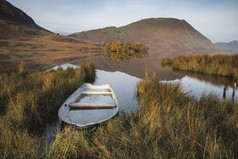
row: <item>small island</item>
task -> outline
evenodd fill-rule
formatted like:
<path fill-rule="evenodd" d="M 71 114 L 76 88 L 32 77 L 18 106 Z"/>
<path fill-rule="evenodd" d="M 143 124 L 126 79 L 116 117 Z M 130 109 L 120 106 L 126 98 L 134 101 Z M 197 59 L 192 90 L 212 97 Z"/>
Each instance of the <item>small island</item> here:
<path fill-rule="evenodd" d="M 105 45 L 105 57 L 106 57 L 114 61 L 119 61 L 128 60 L 134 57 L 138 58 L 142 58 L 148 55 L 148 50 L 149 48 L 143 44 L 139 43 L 134 45 L 132 44 L 119 41 L 114 41 Z"/>

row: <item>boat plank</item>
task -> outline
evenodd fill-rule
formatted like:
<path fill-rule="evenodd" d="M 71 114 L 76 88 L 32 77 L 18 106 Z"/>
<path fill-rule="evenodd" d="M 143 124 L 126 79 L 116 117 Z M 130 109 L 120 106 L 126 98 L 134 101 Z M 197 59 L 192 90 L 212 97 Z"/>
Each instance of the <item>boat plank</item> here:
<path fill-rule="evenodd" d="M 80 108 L 114 108 L 117 106 L 115 104 L 103 103 L 71 103 L 70 102 L 69 107 Z"/>
<path fill-rule="evenodd" d="M 111 95 L 113 93 L 109 92 L 82 92 L 82 94 L 87 95 Z"/>

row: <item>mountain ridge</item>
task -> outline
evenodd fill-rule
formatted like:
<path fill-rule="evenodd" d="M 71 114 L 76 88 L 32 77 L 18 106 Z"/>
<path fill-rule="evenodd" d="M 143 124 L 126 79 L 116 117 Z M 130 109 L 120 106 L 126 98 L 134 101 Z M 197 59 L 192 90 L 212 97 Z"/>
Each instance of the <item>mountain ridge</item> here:
<path fill-rule="evenodd" d="M 232 40 L 234 41 L 226 42 L 218 42 L 214 43 L 214 45 L 222 49 L 228 50 L 227 51 L 227 53 L 230 54 L 238 54 L 238 41 L 236 40 Z"/>
<path fill-rule="evenodd" d="M 218 42 L 214 43 L 214 45 L 218 46 L 222 46 L 220 47 L 225 46 L 226 46 L 231 49 L 238 49 L 238 41 L 236 40 L 232 40 L 234 41 L 226 42 Z"/>
<path fill-rule="evenodd" d="M 0 15 L 1 13 L 0 20 L 2 20 L 9 21 L 17 23 L 23 25 L 33 28 L 44 30 L 47 30 L 37 25 L 31 17 L 29 16 L 23 11 L 14 6 L 10 3 L 5 0 L 0 0 Z"/>
<path fill-rule="evenodd" d="M 14 6 L 10 3 L 4 0 L 0 0 L 0 68 L 15 68 L 19 63 L 24 63 L 28 69 L 32 72 L 41 70 L 57 64 L 68 63 L 80 61 L 89 59 L 96 56 L 103 56 L 103 46 L 97 43 L 77 39 L 56 34 L 53 33 L 37 25 L 31 17 L 21 10 Z"/>
<path fill-rule="evenodd" d="M 13 5 L 5 0 L 0 0 L 0 26 L 1 24 L 0 31 L 0 39 L 16 39 L 20 37 L 31 37 L 44 34 L 51 34 L 52 32 L 48 30 L 41 27 L 34 22 L 34 20 L 23 11 Z"/>
<path fill-rule="evenodd" d="M 146 45 L 150 48 L 150 54 L 158 56 L 175 56 L 187 54 L 206 53 L 214 53 L 220 50 L 214 46 L 211 41 L 195 29 L 188 23 L 184 20 L 181 20 L 173 18 L 150 18 L 146 19 L 143 19 L 139 21 L 131 23 L 127 25 L 119 27 L 114 27 L 114 26 L 97 29 L 76 33 L 68 35 L 82 40 L 87 40 L 102 43 L 108 43 L 113 41 L 118 40 L 125 42 L 136 43 L 142 43 Z"/>

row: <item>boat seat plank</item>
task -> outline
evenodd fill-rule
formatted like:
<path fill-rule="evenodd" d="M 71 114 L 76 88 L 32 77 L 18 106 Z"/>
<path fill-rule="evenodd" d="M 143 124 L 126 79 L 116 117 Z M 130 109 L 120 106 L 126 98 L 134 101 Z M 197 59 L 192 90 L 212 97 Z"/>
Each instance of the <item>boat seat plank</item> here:
<path fill-rule="evenodd" d="M 76 108 L 96 108 L 94 109 L 99 108 L 115 108 L 116 106 L 115 104 L 105 103 L 71 103 L 70 102 L 69 107 Z"/>
<path fill-rule="evenodd" d="M 82 93 L 82 94 L 87 95 L 110 95 L 113 93 L 109 91 L 110 90 L 102 89 L 91 89 L 93 90 L 87 89 L 89 90 L 84 90 Z"/>
<path fill-rule="evenodd" d="M 113 93 L 109 92 L 82 92 L 83 95 L 111 95 Z"/>

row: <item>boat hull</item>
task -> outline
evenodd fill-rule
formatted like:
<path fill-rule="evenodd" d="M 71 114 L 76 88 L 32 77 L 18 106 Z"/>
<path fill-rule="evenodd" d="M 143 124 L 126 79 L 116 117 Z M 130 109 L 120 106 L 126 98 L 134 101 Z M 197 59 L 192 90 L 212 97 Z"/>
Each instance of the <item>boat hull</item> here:
<path fill-rule="evenodd" d="M 118 113 L 119 109 L 119 105 L 116 94 L 110 84 L 97 85 L 93 85 L 88 83 L 85 83 L 70 96 L 63 104 L 60 108 L 58 114 L 59 118 L 66 123 L 75 125 L 79 127 L 83 127 L 92 125 L 99 124 L 108 120 L 115 116 Z M 105 105 L 107 106 L 108 107 L 108 105 L 112 105 L 115 107 L 106 108 Z M 92 110 L 92 106 L 89 105 L 89 103 L 93 103 L 93 108 Z M 106 104 L 104 105 L 103 104 L 104 102 Z M 86 106 L 88 105 L 89 107 Z"/>

